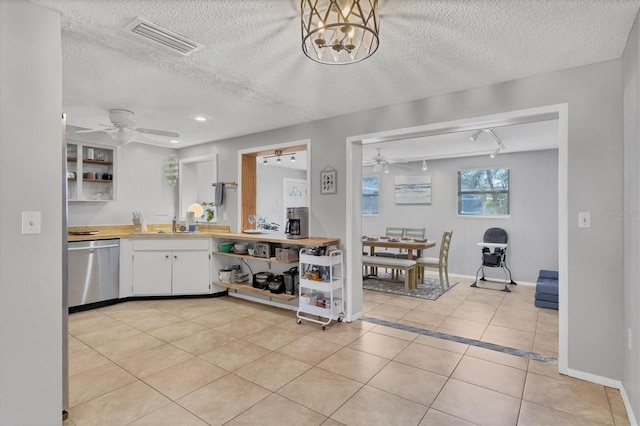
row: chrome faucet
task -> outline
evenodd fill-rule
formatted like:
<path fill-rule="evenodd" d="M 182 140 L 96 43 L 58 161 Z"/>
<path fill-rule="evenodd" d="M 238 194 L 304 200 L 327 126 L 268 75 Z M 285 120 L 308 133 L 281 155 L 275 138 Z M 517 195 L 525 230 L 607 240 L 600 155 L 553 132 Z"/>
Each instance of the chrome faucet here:
<path fill-rule="evenodd" d="M 172 232 L 175 233 L 176 233 L 177 227 L 177 220 L 176 216 L 174 216 L 172 222 Z"/>

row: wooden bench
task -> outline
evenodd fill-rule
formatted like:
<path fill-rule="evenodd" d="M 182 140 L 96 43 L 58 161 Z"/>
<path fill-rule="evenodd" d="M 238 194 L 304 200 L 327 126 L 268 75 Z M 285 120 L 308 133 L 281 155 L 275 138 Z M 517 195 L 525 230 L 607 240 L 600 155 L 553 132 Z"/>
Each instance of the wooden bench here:
<path fill-rule="evenodd" d="M 404 271 L 405 281 L 405 289 L 408 290 L 412 288 L 415 288 L 416 284 L 415 269 L 416 263 L 414 260 L 372 256 L 362 256 L 363 267 L 380 268 L 378 267 L 402 270 Z"/>

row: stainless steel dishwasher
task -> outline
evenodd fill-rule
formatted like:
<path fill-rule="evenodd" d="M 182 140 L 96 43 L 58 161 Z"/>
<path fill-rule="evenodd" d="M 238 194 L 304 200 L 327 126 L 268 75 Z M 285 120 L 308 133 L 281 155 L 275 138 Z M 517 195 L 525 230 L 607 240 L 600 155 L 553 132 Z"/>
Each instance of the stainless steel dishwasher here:
<path fill-rule="evenodd" d="M 97 240 L 74 242 L 68 242 L 68 304 L 70 308 L 119 298 L 119 239 L 110 239 L 108 240 Z"/>

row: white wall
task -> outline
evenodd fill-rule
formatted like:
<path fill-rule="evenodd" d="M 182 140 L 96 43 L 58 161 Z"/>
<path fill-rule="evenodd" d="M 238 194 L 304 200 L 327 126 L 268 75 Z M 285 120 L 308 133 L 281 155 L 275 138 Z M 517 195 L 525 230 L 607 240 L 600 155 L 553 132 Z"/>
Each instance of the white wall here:
<path fill-rule="evenodd" d="M 623 55 L 623 94 L 624 118 L 624 204 L 619 216 L 623 219 L 624 232 L 623 236 L 624 280 L 624 312 L 623 327 L 629 330 L 631 335 L 631 348 L 623 344 L 624 364 L 622 381 L 636 420 L 640 417 L 640 315 L 638 307 L 640 300 L 640 230 L 640 77 L 640 23 L 636 20 Z"/>
<path fill-rule="evenodd" d="M 117 194 L 116 201 L 106 202 L 69 202 L 69 226 L 92 225 L 132 224 L 132 211 L 140 211 L 144 213 L 147 224 L 164 223 L 170 223 L 177 210 L 178 185 L 170 186 L 164 175 L 164 162 L 170 155 L 175 154 L 177 150 L 137 143 L 129 143 L 119 148 L 115 181 Z M 112 144 L 108 135 L 104 133 L 89 133 L 82 136 L 84 143 L 95 142 L 105 144 Z M 74 127 L 69 126 L 67 134 L 74 138 Z M 72 117 L 68 117 L 68 121 L 72 121 Z"/>
<path fill-rule="evenodd" d="M 569 280 L 560 284 L 568 290 L 569 319 L 568 364 L 571 369 L 615 380 L 621 380 L 623 339 L 622 316 L 622 222 L 603 216 L 606 209 L 622 209 L 622 120 L 621 61 L 608 62 L 497 84 L 304 124 L 236 138 L 181 150 L 180 157 L 218 152 L 220 161 L 219 180 L 238 180 L 237 152 L 242 149 L 310 138 L 312 146 L 311 172 L 311 235 L 346 238 L 346 181 L 346 138 L 352 136 L 557 104 L 568 104 L 568 193 L 558 195 L 567 199 L 569 228 L 558 231 L 568 233 L 569 266 L 565 273 Z M 329 164 L 338 172 L 338 190 L 336 195 L 320 195 L 319 172 Z M 592 211 L 593 227 L 589 229 L 577 229 L 577 218 L 580 211 Z"/>
<path fill-rule="evenodd" d="M 509 236 L 507 263 L 513 274 L 513 280 L 535 283 L 540 269 L 558 270 L 558 150 L 546 150 L 520 153 L 500 154 L 494 159 L 484 156 L 428 161 L 428 171 L 422 172 L 420 163 L 402 164 L 414 168 L 413 172 L 391 166 L 389 174 L 380 173 L 380 216 L 362 216 L 363 235 L 384 235 L 386 226 L 394 226 L 410 228 L 426 228 L 428 239 L 440 241 L 444 230 L 453 230 L 449 263 L 449 273 L 475 276 L 481 261 L 480 249 L 477 245 L 489 227 L 499 227 L 505 229 Z M 457 215 L 457 173 L 460 169 L 489 168 L 510 168 L 510 218 L 498 218 L 461 217 Z M 394 186 L 395 176 L 432 175 L 432 205 L 396 205 L 394 201 Z M 487 277 L 505 279 L 502 270 L 498 268 L 485 268 Z M 438 257 L 439 245 L 424 254 Z M 362 175 L 374 175 L 371 167 L 365 167 Z M 531 232 L 533 226 L 537 231 Z"/>
<path fill-rule="evenodd" d="M 61 38 L 60 20 L 57 14 L 28 2 L 1 0 L 0 5 L 0 292 L 0 425 L 52 425 L 61 423 L 62 407 L 62 221 L 63 154 L 61 124 Z M 40 211 L 42 220 L 40 235 L 21 235 L 21 211 Z"/>

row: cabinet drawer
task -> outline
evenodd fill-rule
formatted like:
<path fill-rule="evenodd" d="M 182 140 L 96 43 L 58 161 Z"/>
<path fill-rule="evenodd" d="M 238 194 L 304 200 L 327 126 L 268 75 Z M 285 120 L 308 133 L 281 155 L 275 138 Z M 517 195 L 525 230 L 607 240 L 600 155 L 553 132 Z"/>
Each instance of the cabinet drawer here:
<path fill-rule="evenodd" d="M 136 251 L 142 250 L 147 251 L 162 251 L 185 250 L 209 250 L 211 240 L 208 238 L 168 238 L 166 239 L 151 238 L 147 239 L 135 239 L 133 242 L 133 250 Z"/>

